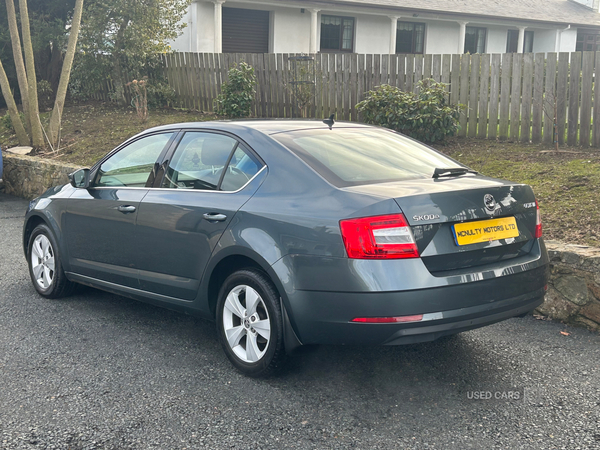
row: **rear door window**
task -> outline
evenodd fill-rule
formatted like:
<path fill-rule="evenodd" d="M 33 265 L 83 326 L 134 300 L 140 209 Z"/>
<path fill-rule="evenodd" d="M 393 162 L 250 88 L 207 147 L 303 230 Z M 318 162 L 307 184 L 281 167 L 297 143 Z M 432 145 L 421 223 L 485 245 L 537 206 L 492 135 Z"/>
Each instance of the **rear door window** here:
<path fill-rule="evenodd" d="M 259 171 L 262 166 L 258 160 L 249 152 L 243 148 L 237 140 L 227 135 L 205 132 L 186 132 L 175 151 L 166 171 L 161 188 L 183 189 L 235 191 L 242 187 Z"/>

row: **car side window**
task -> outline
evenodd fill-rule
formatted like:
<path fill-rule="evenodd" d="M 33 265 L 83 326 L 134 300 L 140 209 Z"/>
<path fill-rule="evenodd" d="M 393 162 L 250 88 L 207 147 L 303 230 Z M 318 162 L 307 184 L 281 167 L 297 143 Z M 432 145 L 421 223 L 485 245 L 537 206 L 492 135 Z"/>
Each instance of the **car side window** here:
<path fill-rule="evenodd" d="M 102 163 L 95 178 L 94 187 L 145 187 L 149 176 L 162 151 L 174 133 L 163 133 L 144 137 L 133 142 L 117 152 Z"/>
<path fill-rule="evenodd" d="M 224 191 L 236 191 L 245 185 L 260 169 L 262 165 L 252 154 L 244 150 L 242 147 L 238 146 L 236 149 L 226 170 L 220 187 Z"/>
<path fill-rule="evenodd" d="M 234 148 L 238 145 L 237 140 L 225 135 L 203 132 L 187 132 L 177 147 L 166 171 L 162 184 L 162 188 L 217 190 L 221 177 Z"/>

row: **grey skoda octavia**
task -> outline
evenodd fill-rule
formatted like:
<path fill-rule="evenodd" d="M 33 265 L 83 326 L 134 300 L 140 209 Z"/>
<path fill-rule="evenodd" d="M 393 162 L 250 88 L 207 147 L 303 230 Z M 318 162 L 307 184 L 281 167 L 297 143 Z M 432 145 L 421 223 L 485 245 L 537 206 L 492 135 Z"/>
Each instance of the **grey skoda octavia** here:
<path fill-rule="evenodd" d="M 310 121 L 261 120 L 232 122 L 183 123 L 150 129 L 126 141 L 90 168 L 72 173 L 69 184 L 51 189 L 30 203 L 24 223 L 23 242 L 33 284 L 39 294 L 50 299 L 68 295 L 78 283 L 215 320 L 223 350 L 236 368 L 250 376 L 264 376 L 280 366 L 286 354 L 298 346 L 308 344 L 361 344 L 394 345 L 428 341 L 528 313 L 543 302 L 548 276 L 548 260 L 537 203 L 530 186 L 486 177 L 416 141 L 386 129 L 353 123 Z"/>

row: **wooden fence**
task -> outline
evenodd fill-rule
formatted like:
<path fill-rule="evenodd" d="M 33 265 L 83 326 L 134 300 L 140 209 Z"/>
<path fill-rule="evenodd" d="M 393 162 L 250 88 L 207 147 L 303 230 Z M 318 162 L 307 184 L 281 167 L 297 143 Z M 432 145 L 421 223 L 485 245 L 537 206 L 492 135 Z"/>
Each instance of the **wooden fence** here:
<path fill-rule="evenodd" d="M 378 55 L 322 53 L 316 55 L 308 73 L 314 74 L 314 101 L 305 116 L 323 118 L 335 113 L 337 120 L 360 120 L 355 106 L 368 91 L 381 84 L 390 84 L 406 91 L 416 91 L 419 80 L 429 77 L 447 84 L 449 103 L 465 105 L 460 120 L 460 136 L 553 143 L 555 135 L 560 144 L 600 147 L 600 91 L 596 96 L 594 79 L 600 68 L 600 52 L 569 53 L 444 55 Z M 260 117 L 299 117 L 293 88 L 298 74 L 294 67 L 294 54 L 247 54 L 173 53 L 163 57 L 165 75 L 177 94 L 181 107 L 213 112 L 213 101 L 220 92 L 221 84 L 227 80 L 227 71 L 235 63 L 244 61 L 254 67 L 257 80 L 253 116 Z"/>

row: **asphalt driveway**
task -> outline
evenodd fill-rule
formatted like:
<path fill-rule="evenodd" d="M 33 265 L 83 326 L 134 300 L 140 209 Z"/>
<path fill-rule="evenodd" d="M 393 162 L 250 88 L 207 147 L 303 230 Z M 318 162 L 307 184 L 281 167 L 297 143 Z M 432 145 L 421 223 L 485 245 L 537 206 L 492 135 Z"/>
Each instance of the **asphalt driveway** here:
<path fill-rule="evenodd" d="M 21 230 L 26 201 L 0 194 L 0 449 L 277 449 L 281 448 L 318 449 L 577 449 L 600 448 L 600 335 L 531 317 L 511 320 L 440 342 L 408 346 L 379 348 L 320 346 L 300 349 L 282 375 L 265 380 L 249 379 L 235 372 L 218 345 L 214 324 L 88 288 L 68 299 L 49 301 L 38 296 L 30 283 L 21 244 Z"/>

